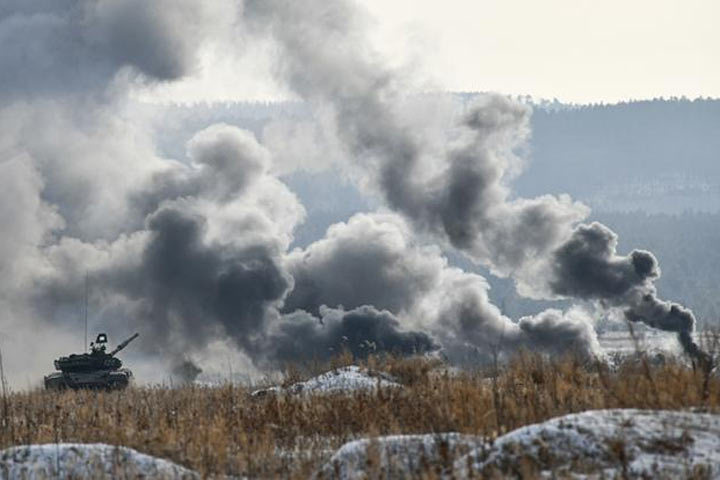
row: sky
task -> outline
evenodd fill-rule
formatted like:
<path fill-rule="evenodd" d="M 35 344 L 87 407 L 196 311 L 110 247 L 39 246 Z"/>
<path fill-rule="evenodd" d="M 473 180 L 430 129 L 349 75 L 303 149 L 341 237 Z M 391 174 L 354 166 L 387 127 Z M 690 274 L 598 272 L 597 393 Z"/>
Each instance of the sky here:
<path fill-rule="evenodd" d="M 631 99 L 680 96 L 695 98 L 699 96 L 720 97 L 720 30 L 716 27 L 720 12 L 720 2 L 713 0 L 543 0 L 445 0 L 441 2 L 425 0 L 358 0 L 373 18 L 371 30 L 375 47 L 391 63 L 415 69 L 423 79 L 422 87 L 431 90 L 492 91 L 579 103 L 614 102 Z M 271 67 L 268 55 L 256 50 L 239 58 L 215 47 L 203 52 L 201 66 L 194 76 L 182 82 L 138 92 L 138 96 L 155 101 L 272 100 L 291 96 L 274 82 L 267 72 Z"/>

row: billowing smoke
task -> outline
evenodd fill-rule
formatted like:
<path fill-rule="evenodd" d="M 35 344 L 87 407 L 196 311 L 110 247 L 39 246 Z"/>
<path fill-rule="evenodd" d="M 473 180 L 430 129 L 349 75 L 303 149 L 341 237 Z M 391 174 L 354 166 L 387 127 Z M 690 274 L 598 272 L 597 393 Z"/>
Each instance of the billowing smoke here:
<path fill-rule="evenodd" d="M 499 95 L 482 96 L 472 105 L 441 146 L 435 145 L 417 131 L 404 110 L 407 100 L 401 90 L 407 83 L 401 75 L 386 67 L 367 47 L 361 19 L 349 2 L 334 2 L 330 6 L 311 1 L 299 2 L 273 0 L 246 3 L 246 14 L 253 20 L 266 24 L 282 48 L 279 69 L 293 88 L 301 95 L 335 112 L 335 130 L 350 151 L 354 168 L 360 168 L 360 181 L 379 192 L 389 207 L 410 219 L 418 230 L 431 233 L 448 244 L 464 251 L 475 260 L 491 266 L 495 272 L 506 275 L 528 268 L 533 259 L 545 256 L 570 234 L 575 223 L 587 215 L 589 209 L 566 196 L 511 200 L 506 182 L 522 161 L 514 154 L 528 134 L 529 108 Z"/>
<path fill-rule="evenodd" d="M 72 299 L 72 292 L 66 292 L 65 265 L 82 264 L 106 292 L 106 317 L 121 316 L 131 326 L 142 330 L 147 346 L 152 350 L 173 356 L 202 349 L 215 339 L 229 337 L 245 352 L 254 353 L 262 344 L 268 319 L 278 316 L 277 310 L 294 281 L 283 267 L 283 257 L 292 238 L 291 231 L 304 216 L 304 209 L 285 185 L 267 173 L 270 155 L 250 133 L 228 125 L 215 125 L 196 134 L 188 144 L 189 164 L 173 162 L 128 193 L 129 201 L 143 212 L 144 222 L 136 230 L 111 242 L 86 242 L 64 239 L 50 249 L 50 261 L 57 269 L 43 279 L 42 294 L 46 297 Z"/>
<path fill-rule="evenodd" d="M 288 268 L 296 283 L 285 304 L 286 311 L 301 309 L 316 314 L 321 305 L 340 306 L 351 309 L 364 305 L 370 305 L 395 312 L 410 310 L 424 296 L 441 286 L 441 274 L 447 267 L 447 262 L 436 247 L 413 245 L 409 227 L 399 216 L 391 214 L 357 214 L 347 221 L 330 227 L 325 237 L 315 242 L 304 249 L 291 252 L 287 258 Z"/>
<path fill-rule="evenodd" d="M 677 333 L 684 350 L 696 358 L 708 359 L 691 337 L 696 322 L 693 313 L 682 305 L 658 299 L 654 282 L 661 275 L 658 263 L 653 253 L 642 250 L 634 250 L 627 256 L 616 255 L 617 235 L 604 225 L 594 222 L 589 225 L 579 225 L 571 236 L 553 254 L 553 274 L 550 278 L 549 287 L 553 293 L 563 296 L 603 302 L 609 306 L 621 308 L 629 321 L 642 322 L 654 328 Z"/>
<path fill-rule="evenodd" d="M 288 364 L 295 362 L 316 360 L 324 361 L 347 350 L 355 357 L 361 358 L 377 353 L 390 353 L 398 355 L 406 355 L 421 354 L 436 350 L 440 347 L 428 333 L 413 331 L 403 331 L 397 317 L 385 310 L 380 311 L 371 306 L 363 306 L 347 311 L 340 309 L 332 309 L 322 306 L 319 311 L 320 319 L 301 310 L 286 316 L 283 320 L 272 326 L 272 332 L 268 339 L 267 352 L 273 360 Z"/>
<path fill-rule="evenodd" d="M 518 324 L 506 317 L 488 299 L 488 283 L 481 277 L 450 266 L 438 247 L 418 244 L 411 228 L 403 218 L 395 214 L 357 214 L 344 223 L 333 225 L 325 237 L 302 250 L 295 250 L 287 256 L 288 268 L 296 283 L 285 304 L 285 310 L 299 309 L 321 314 L 326 305 L 353 311 L 371 305 L 394 312 L 403 324 L 431 333 L 446 349 L 480 349 L 476 358 L 488 359 L 494 349 L 515 349 L 522 346 L 550 352 L 564 351 L 571 348 L 584 355 L 597 355 L 600 350 L 590 319 L 578 309 L 565 314 L 556 310 L 550 310 L 535 317 L 522 318 Z"/>
<path fill-rule="evenodd" d="M 594 330 L 586 312 L 576 308 L 565 312 L 555 309 L 550 309 L 535 316 L 523 317 L 518 321 L 520 329 L 527 338 L 526 348 L 539 348 L 556 353 L 572 352 L 582 355 L 590 352 L 596 355 L 600 352 L 600 347 Z"/>
<path fill-rule="evenodd" d="M 277 367 L 287 362 L 323 359 L 347 349 L 356 356 L 388 352 L 406 355 L 443 349 L 449 357 L 471 350 L 484 359 L 499 349 L 531 348 L 553 353 L 571 350 L 594 356 L 599 350 L 589 310 L 595 306 L 623 311 L 628 319 L 677 333 L 689 353 L 699 352 L 692 338 L 694 319 L 690 311 L 658 298 L 653 284 L 660 272 L 655 258 L 646 251 L 617 256 L 615 235 L 601 224 L 581 224 L 589 209 L 565 196 L 514 198 L 508 185 L 523 163 L 521 152 L 528 137 L 529 108 L 497 95 L 481 96 L 448 126 L 439 129 L 413 98 L 413 76 L 387 67 L 367 44 L 366 18 L 350 1 L 288 0 L 152 0 L 9 0 L 0 5 L 0 41 L 17 47 L 0 50 L 0 193 L 0 335 L 9 371 L 43 373 L 56 355 L 80 349 L 69 333 L 77 328 L 85 274 L 92 278 L 94 319 L 116 337 L 139 329 L 138 349 L 144 358 L 162 359 L 192 380 L 216 352 L 232 350 L 258 367 Z M 256 40 L 277 42 L 277 77 L 316 110 L 323 123 L 321 137 L 332 143 L 332 156 L 345 156 L 337 167 L 370 194 L 378 195 L 389 211 L 359 214 L 330 228 L 325 237 L 301 249 L 289 251 L 295 227 L 305 220 L 305 208 L 276 174 L 299 160 L 281 158 L 292 146 L 272 151 L 251 133 L 230 125 L 212 125 L 188 141 L 186 158 L 168 159 L 158 153 L 151 122 L 129 99 L 135 90 L 183 79 L 197 70 L 204 49 L 239 38 L 248 49 Z M 520 293 L 537 298 L 574 298 L 586 303 L 567 311 L 549 310 L 514 322 L 489 301 L 486 279 L 449 265 L 443 249 L 457 249 L 496 274 L 515 278 Z M 47 358 L 34 357 L 29 369 L 26 352 L 39 341 L 47 343 Z M 318 133 L 317 126 L 302 125 L 294 131 Z"/>
<path fill-rule="evenodd" d="M 279 72 L 298 94 L 333 112 L 336 132 L 348 149 L 353 167 L 360 174 L 359 183 L 379 193 L 389 207 L 407 217 L 418 232 L 428 233 L 441 242 L 461 251 L 474 261 L 487 266 L 496 274 L 514 277 L 521 293 L 541 298 L 562 297 L 598 301 L 602 306 L 625 309 L 627 319 L 677 333 L 687 352 L 695 355 L 698 350 L 691 337 L 695 321 L 688 309 L 658 299 L 652 282 L 660 275 L 656 260 L 649 252 L 635 251 L 625 258 L 615 254 L 615 235 L 601 224 L 581 225 L 589 209 L 565 196 L 546 196 L 530 199 L 512 199 L 507 185 L 520 163 L 516 155 L 527 135 L 529 108 L 498 95 L 484 95 L 473 103 L 446 139 L 446 145 L 438 147 L 412 128 L 403 112 L 404 98 L 401 90 L 410 83 L 406 77 L 386 66 L 367 44 L 363 19 L 349 2 L 325 3 L 309 1 L 270 0 L 246 2 L 246 13 L 252 25 L 260 25 L 272 34 L 280 47 Z M 558 324 L 547 314 L 533 323 L 525 322 L 540 339 L 543 327 Z"/>
<path fill-rule="evenodd" d="M 140 264 L 126 272 L 116 269 L 110 272 L 111 278 L 103 278 L 103 283 L 119 290 L 130 299 L 139 302 L 134 314 L 147 328 L 156 329 L 152 338 L 159 338 L 163 332 L 171 332 L 180 340 L 204 343 L 219 332 L 215 330 L 222 325 L 227 333 L 249 347 L 262 331 L 267 309 L 281 298 L 289 287 L 291 280 L 277 265 L 277 260 L 262 245 L 247 248 L 209 243 L 205 240 L 208 228 L 204 221 L 177 210 L 166 208 L 152 214 L 148 222 L 149 240 L 145 246 Z"/>
<path fill-rule="evenodd" d="M 112 267 L 98 272 L 103 284 L 115 289 L 136 303 L 132 315 L 149 328 L 156 329 L 158 335 L 165 331 L 176 337 L 170 344 L 176 346 L 191 342 L 199 348 L 218 336 L 229 335 L 248 350 L 262 334 L 268 312 L 278 306 L 292 284 L 292 279 L 281 267 L 281 258 L 290 241 L 292 228 L 304 217 L 304 211 L 296 197 L 281 183 L 267 174 L 270 154 L 257 143 L 252 135 L 235 127 L 216 125 L 198 133 L 187 145 L 192 165 L 179 164 L 153 177 L 133 198 L 143 200 L 146 217 L 143 233 L 146 237 L 139 262 L 130 262 L 127 268 Z"/>

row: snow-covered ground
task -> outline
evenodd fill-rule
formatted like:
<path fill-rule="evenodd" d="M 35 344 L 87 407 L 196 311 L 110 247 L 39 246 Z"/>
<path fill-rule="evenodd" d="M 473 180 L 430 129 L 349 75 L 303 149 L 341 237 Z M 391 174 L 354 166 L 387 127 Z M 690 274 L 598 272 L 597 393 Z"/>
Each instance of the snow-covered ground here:
<path fill-rule="evenodd" d="M 200 479 L 199 475 L 194 472 L 169 461 L 143 454 L 129 448 L 102 444 L 79 444 L 61 443 L 52 444 L 17 446 L 0 451 L 0 478 L 7 480 L 63 479 L 67 478 L 80 479 L 113 479 L 117 478 L 138 479 Z"/>
<path fill-rule="evenodd" d="M 431 472 L 437 477 L 450 473 L 455 459 L 483 445 L 482 437 L 452 433 L 443 434 L 409 435 L 397 435 L 352 441 L 343 445 L 317 473 L 317 477 L 323 479 L 344 479 L 342 480 L 373 478 L 418 478 Z"/>
<path fill-rule="evenodd" d="M 319 479 L 404 478 L 430 475 L 434 478 L 501 478 L 520 475 L 526 478 L 566 478 L 583 479 L 616 478 L 703 478 L 720 480 L 720 415 L 683 411 L 617 410 L 589 411 L 556 418 L 512 431 L 490 442 L 479 436 L 450 433 L 433 433 L 421 435 L 398 435 L 354 440 L 341 446 L 315 474 Z M 9 480 L 22 479 L 73 478 L 194 479 L 201 478 L 196 473 L 172 462 L 144 454 L 128 448 L 103 444 L 45 444 L 14 447 L 0 451 L 0 478 Z M 296 460 L 302 451 L 287 452 Z"/>
<path fill-rule="evenodd" d="M 332 370 L 303 382 L 299 382 L 286 387 L 276 386 L 254 391 L 251 395 L 255 397 L 260 397 L 270 394 L 315 394 L 351 392 L 363 390 L 375 390 L 381 388 L 398 388 L 402 387 L 392 377 L 384 373 L 373 371 L 353 365 Z"/>
<path fill-rule="evenodd" d="M 692 473 L 705 472 L 700 478 L 720 478 L 720 415 L 676 411 L 657 411 L 628 409 L 591 411 L 555 418 L 543 423 L 523 427 L 498 438 L 491 446 L 479 449 L 456 461 L 456 471 L 459 477 L 467 477 L 469 473 L 487 475 L 496 472 L 508 474 L 526 469 L 531 475 L 549 478 L 572 473 L 574 478 L 688 478 Z"/>
<path fill-rule="evenodd" d="M 618 410 L 591 411 L 560 417 L 512 431 L 489 443 L 480 437 L 456 434 L 401 435 L 358 440 L 343 445 L 317 473 L 318 478 L 349 479 L 374 477 L 389 478 L 417 477 L 423 472 L 446 478 L 498 478 L 521 475 L 525 478 L 567 478 L 584 479 L 607 478 L 651 478 L 655 479 L 692 478 L 720 479 L 720 415 L 678 411 Z"/>

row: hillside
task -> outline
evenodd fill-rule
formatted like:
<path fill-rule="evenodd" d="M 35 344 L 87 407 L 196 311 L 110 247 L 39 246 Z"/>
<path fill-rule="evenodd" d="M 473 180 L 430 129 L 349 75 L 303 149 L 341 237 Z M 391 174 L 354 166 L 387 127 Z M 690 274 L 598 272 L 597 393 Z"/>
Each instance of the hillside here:
<path fill-rule="evenodd" d="M 655 100 L 600 106 L 589 106 L 556 110 L 535 108 L 532 121 L 531 159 L 525 172 L 515 183 L 518 193 L 527 196 L 549 193 L 568 193 L 588 203 L 597 210 L 610 211 L 642 210 L 653 213 L 681 213 L 687 209 L 720 211 L 720 138 L 717 134 L 720 128 L 720 100 Z"/>

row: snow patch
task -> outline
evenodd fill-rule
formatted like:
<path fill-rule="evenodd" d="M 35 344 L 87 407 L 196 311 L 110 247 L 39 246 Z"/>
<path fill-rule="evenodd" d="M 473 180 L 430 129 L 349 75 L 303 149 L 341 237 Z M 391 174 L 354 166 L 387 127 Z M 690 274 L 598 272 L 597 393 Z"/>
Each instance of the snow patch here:
<path fill-rule="evenodd" d="M 522 472 L 532 477 L 554 478 L 572 473 L 572 478 L 687 478 L 705 478 L 720 479 L 720 415 L 678 411 L 628 410 L 589 411 L 560 417 L 518 429 L 498 438 L 492 445 L 479 448 L 455 462 L 456 477 L 504 475 Z"/>
<path fill-rule="evenodd" d="M 11 480 L 28 480 L 54 478 L 116 478 L 199 479 L 199 475 L 192 471 L 169 461 L 141 453 L 129 448 L 104 444 L 82 444 L 60 443 L 49 444 L 17 446 L 0 451 L 0 478 Z"/>
<path fill-rule="evenodd" d="M 454 459 L 476 448 L 483 443 L 482 437 L 455 433 L 443 433 L 441 434 L 409 435 L 396 435 L 367 439 L 361 439 L 344 444 L 316 474 L 316 478 L 350 480 L 372 478 L 418 478 L 431 472 L 440 477 L 451 471 Z"/>
<path fill-rule="evenodd" d="M 258 397 L 275 394 L 316 394 L 352 392 L 365 390 L 370 391 L 386 388 L 399 388 L 403 387 L 387 374 L 370 370 L 353 365 L 332 370 L 303 382 L 299 382 L 286 387 L 276 386 L 251 392 L 251 396 Z"/>
<path fill-rule="evenodd" d="M 591 411 L 560 417 L 518 429 L 489 442 L 482 437 L 455 433 L 416 435 L 397 435 L 352 441 L 342 446 L 316 474 L 316 478 L 351 480 L 365 478 L 418 478 L 429 475 L 435 478 L 562 478 L 585 479 L 614 478 L 704 478 L 720 480 L 720 415 L 679 411 L 619 409 Z"/>

